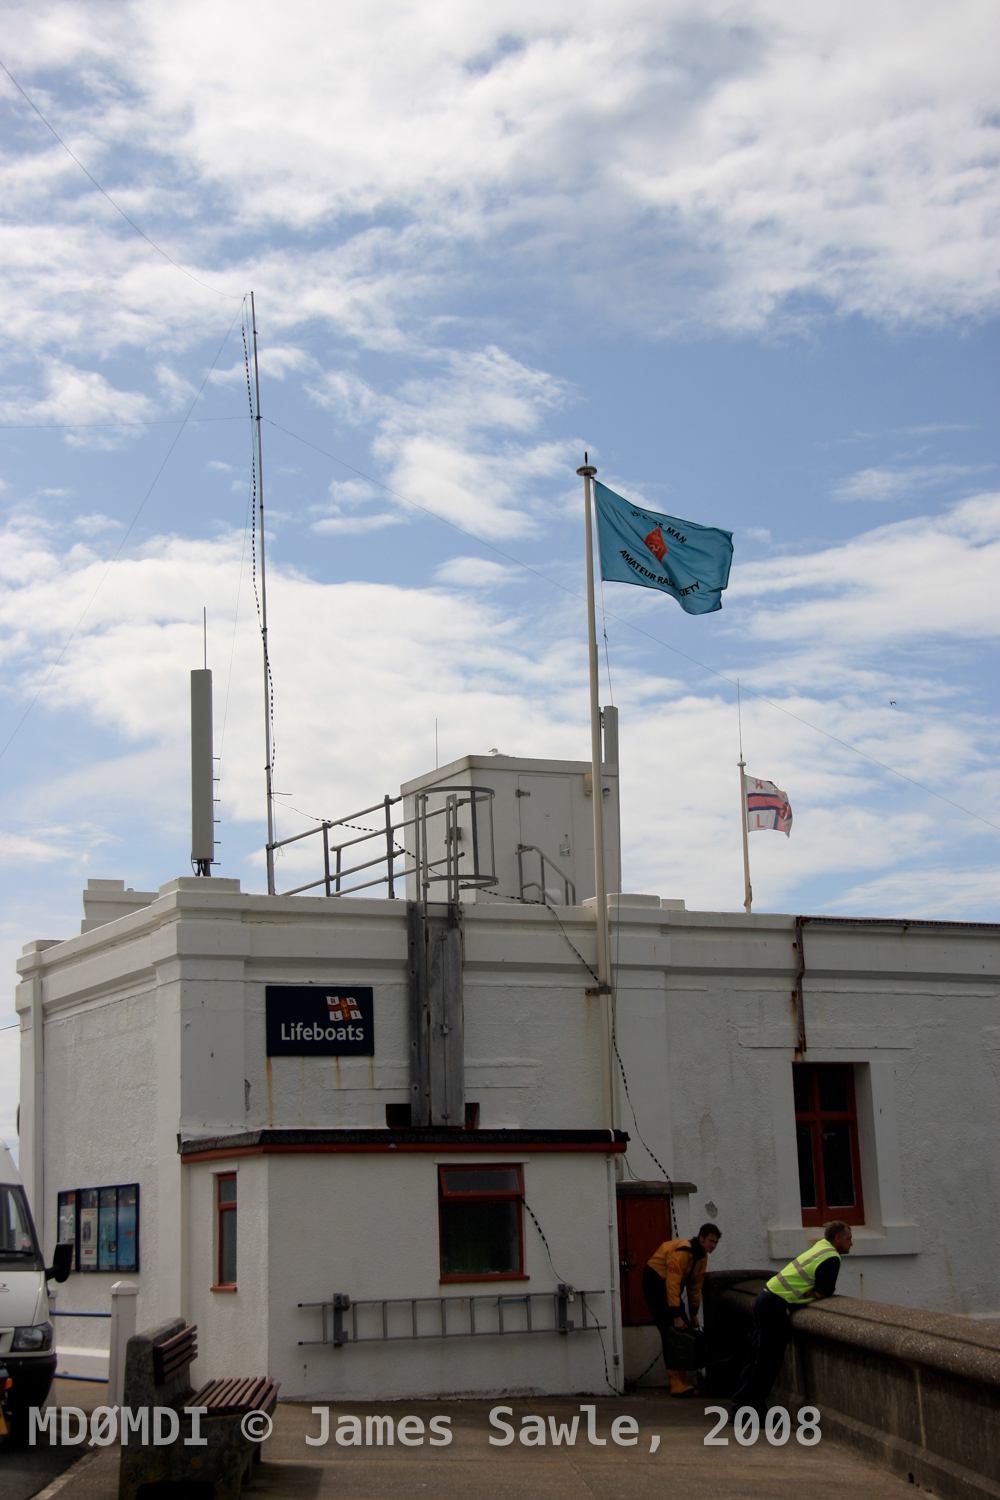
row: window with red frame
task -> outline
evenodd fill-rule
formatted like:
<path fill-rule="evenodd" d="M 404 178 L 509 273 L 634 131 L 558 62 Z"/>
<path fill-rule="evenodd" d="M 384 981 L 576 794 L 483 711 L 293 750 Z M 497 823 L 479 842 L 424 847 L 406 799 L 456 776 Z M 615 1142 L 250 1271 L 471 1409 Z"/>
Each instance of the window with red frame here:
<path fill-rule="evenodd" d="M 853 1067 L 849 1064 L 793 1064 L 793 1073 L 800 1194 L 803 1226 L 819 1225 L 834 1217 L 851 1224 L 864 1223 Z"/>
<path fill-rule="evenodd" d="M 237 1177 L 235 1173 L 216 1176 L 217 1189 L 218 1244 L 217 1287 L 236 1287 L 237 1281 Z"/>
<path fill-rule="evenodd" d="M 440 1266 L 442 1282 L 511 1279 L 524 1279 L 522 1216 L 523 1182 L 521 1166 L 514 1164 L 439 1167 Z"/>

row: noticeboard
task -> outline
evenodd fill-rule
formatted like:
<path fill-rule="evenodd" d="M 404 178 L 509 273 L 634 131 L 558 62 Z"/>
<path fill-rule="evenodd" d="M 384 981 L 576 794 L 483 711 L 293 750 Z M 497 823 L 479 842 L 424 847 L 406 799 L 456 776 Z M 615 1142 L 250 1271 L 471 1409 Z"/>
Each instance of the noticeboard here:
<path fill-rule="evenodd" d="M 374 1056 L 373 987 L 333 984 L 327 985 L 267 985 L 265 989 L 266 1009 L 266 1056 Z"/>

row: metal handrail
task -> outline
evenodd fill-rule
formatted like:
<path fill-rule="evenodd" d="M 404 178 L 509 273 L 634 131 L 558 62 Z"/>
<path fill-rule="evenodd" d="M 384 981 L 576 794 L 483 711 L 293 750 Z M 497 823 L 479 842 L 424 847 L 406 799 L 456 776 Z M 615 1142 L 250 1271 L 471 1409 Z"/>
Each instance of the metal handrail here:
<path fill-rule="evenodd" d="M 603 1289 L 583 1291 L 561 1282 L 554 1292 L 515 1294 L 473 1294 L 436 1297 L 369 1299 L 353 1301 L 347 1293 L 337 1293 L 325 1302 L 298 1303 L 300 1309 L 321 1309 L 322 1335 L 320 1339 L 298 1341 L 299 1346 L 330 1345 L 337 1349 L 348 1343 L 380 1343 L 432 1339 L 550 1333 L 566 1335 L 576 1332 L 604 1330 L 607 1326 L 595 1320 L 588 1322 L 587 1296 L 605 1295 Z M 379 1309 L 374 1322 L 381 1331 L 374 1333 L 359 1332 L 359 1309 Z M 552 1305 L 553 1322 L 536 1326 L 531 1308 L 535 1302 Z M 391 1308 L 409 1308 L 409 1320 L 394 1319 L 394 1326 L 410 1326 L 405 1332 L 389 1332 Z M 468 1326 L 457 1326 L 454 1317 L 449 1327 L 448 1309 L 452 1306 L 468 1310 Z M 496 1313 L 495 1326 L 476 1326 L 476 1303 L 487 1303 L 487 1320 L 493 1325 L 492 1311 Z M 524 1307 L 524 1323 L 520 1326 L 509 1326 L 503 1310 Z M 428 1308 L 435 1331 L 419 1332 L 420 1308 Z M 582 1321 L 579 1327 L 568 1315 L 568 1308 L 578 1297 L 581 1303 Z M 345 1318 L 350 1314 L 350 1330 L 345 1325 Z M 466 1321 L 459 1310 L 459 1323 Z"/>
<path fill-rule="evenodd" d="M 415 795 L 414 817 L 392 821 L 391 808 L 404 799 L 389 797 L 338 820 L 326 820 L 306 831 L 266 845 L 267 860 L 272 863 L 274 851 L 318 835 L 322 838 L 324 875 L 278 894 L 289 897 L 322 887 L 326 897 L 342 897 L 387 883 L 389 899 L 396 899 L 395 881 L 416 874 L 424 902 L 428 899 L 430 885 L 440 881 L 447 882 L 447 901 L 457 903 L 459 890 L 496 884 L 492 809 L 493 789 L 466 786 L 433 787 Z M 385 827 L 366 831 L 332 844 L 329 831 L 350 826 L 354 820 L 380 809 L 384 811 Z M 485 800 L 489 810 L 489 871 L 480 871 L 480 843 L 476 804 Z M 457 847 L 463 833 L 457 822 L 459 808 L 471 805 L 472 869 L 461 868 L 466 854 Z M 445 854 L 437 860 L 428 858 L 427 825 L 437 818 L 445 818 Z M 375 839 L 385 839 L 385 852 L 345 868 L 344 852 Z M 363 872 L 384 864 L 385 874 L 345 887 L 344 882 Z M 411 852 L 397 842 L 409 828 L 413 828 L 415 849 Z M 428 799 L 439 793 L 446 795 L 445 805 L 428 809 Z M 395 867 L 399 859 L 405 861 L 402 871 Z M 408 857 L 415 859 L 410 867 L 405 864 Z"/>
<path fill-rule="evenodd" d="M 563 883 L 564 891 L 564 904 L 568 906 L 576 906 L 576 884 L 537 846 L 518 844 L 517 851 L 520 896 L 521 900 L 525 901 L 525 890 L 536 889 L 541 892 L 540 904 L 549 904 L 548 893 L 545 883 L 545 865 L 549 866 Z M 524 877 L 522 856 L 526 853 L 536 853 L 540 858 L 540 881 L 525 881 Z"/>

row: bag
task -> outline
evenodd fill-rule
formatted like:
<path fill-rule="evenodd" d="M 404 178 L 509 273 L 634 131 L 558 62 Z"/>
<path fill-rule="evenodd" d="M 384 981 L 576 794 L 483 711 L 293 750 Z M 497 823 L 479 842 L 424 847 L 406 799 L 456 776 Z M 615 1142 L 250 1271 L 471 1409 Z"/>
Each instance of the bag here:
<path fill-rule="evenodd" d="M 667 1330 L 664 1342 L 664 1351 L 667 1368 L 685 1371 L 703 1369 L 706 1363 L 706 1338 L 703 1330 L 677 1329 L 671 1327 Z"/>

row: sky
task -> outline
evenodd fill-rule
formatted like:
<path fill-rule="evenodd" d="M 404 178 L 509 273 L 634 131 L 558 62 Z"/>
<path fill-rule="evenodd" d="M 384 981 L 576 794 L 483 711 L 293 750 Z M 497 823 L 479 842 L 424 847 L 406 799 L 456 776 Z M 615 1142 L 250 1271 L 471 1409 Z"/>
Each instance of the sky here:
<path fill-rule="evenodd" d="M 220 874 L 264 890 L 263 694 L 257 612 L 260 537 L 250 528 L 251 444 L 244 337 L 251 288 L 257 312 L 278 837 L 374 802 L 435 763 L 470 753 L 589 758 L 582 490 L 575 473 L 587 451 L 604 484 L 651 509 L 733 532 L 735 562 L 721 612 L 691 618 L 663 594 L 609 582 L 599 599 L 603 699 L 620 709 L 624 889 L 683 898 L 691 909 L 742 908 L 737 677 L 747 771 L 782 786 L 794 807 L 794 832 L 750 837 L 755 910 L 997 921 L 999 808 L 996 749 L 1000 473 L 996 436 L 999 287 L 995 11 L 991 3 L 617 0 L 411 0 L 410 4 L 57 3 L 7 4 L 0 78 L 0 341 L 0 776 L 2 864 L 0 1027 L 13 1024 L 14 960 L 26 942 L 76 933 L 88 877 L 148 890 L 190 870 L 188 671 L 203 664 L 203 609 L 215 692 Z M 14 1141 L 18 1031 L 0 1031 L 0 1135 Z"/>

